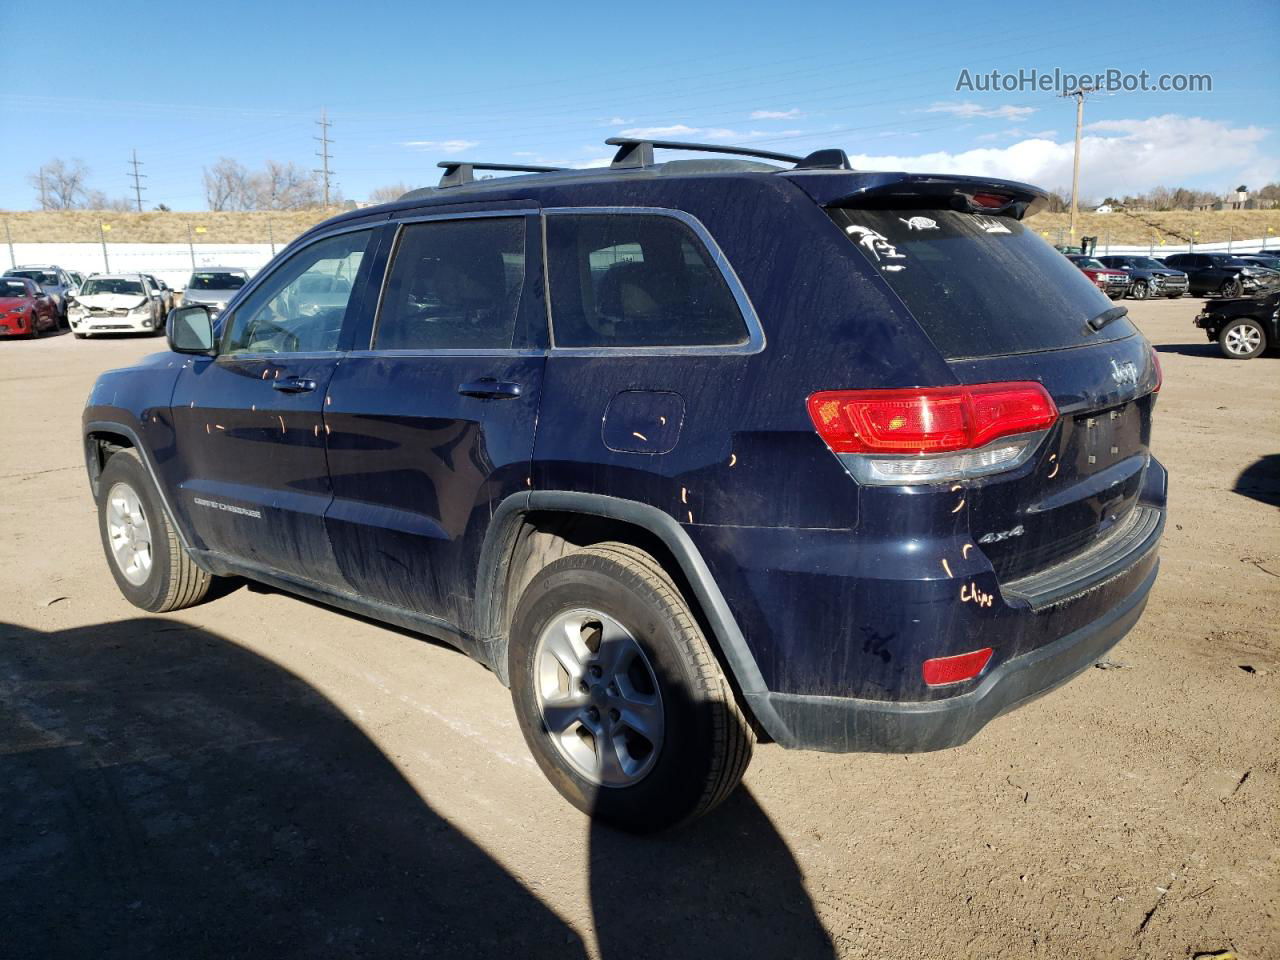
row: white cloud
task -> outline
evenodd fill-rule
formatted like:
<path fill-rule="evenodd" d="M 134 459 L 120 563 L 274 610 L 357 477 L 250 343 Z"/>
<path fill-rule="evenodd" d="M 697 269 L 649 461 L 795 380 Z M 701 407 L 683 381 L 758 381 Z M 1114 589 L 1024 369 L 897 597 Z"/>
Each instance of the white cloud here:
<path fill-rule="evenodd" d="M 441 141 L 423 140 L 404 141 L 401 145 L 415 149 L 435 151 L 446 154 L 456 154 L 473 148 L 479 145 L 479 142 L 459 139 L 453 139 Z"/>
<path fill-rule="evenodd" d="M 975 139 L 981 142 L 986 142 L 998 140 L 1023 138 L 1024 139 L 1051 139 L 1057 136 L 1057 130 L 1030 131 L 1020 128 L 1011 128 L 1001 131 L 979 135 Z"/>
<path fill-rule="evenodd" d="M 1012 105 L 1003 105 L 995 107 L 986 107 L 970 101 L 939 101 L 924 109 L 925 113 L 944 113 L 963 118 L 997 118 L 1013 120 L 1021 119 L 1035 112 L 1038 108 Z"/>
<path fill-rule="evenodd" d="M 666 139 L 672 137 L 695 135 L 700 132 L 699 128 L 690 127 L 684 124 L 673 124 L 666 126 L 636 127 L 622 130 L 619 135 L 623 137 L 642 139 Z"/>
<path fill-rule="evenodd" d="M 708 142 L 740 144 L 755 140 L 802 136 L 804 131 L 795 129 L 778 131 L 750 130 L 736 130 L 731 128 L 715 127 L 708 128 L 692 127 L 681 123 L 667 126 L 641 127 L 621 130 L 619 136 L 638 139 L 668 139 L 675 138 L 687 140 L 696 137 Z"/>
<path fill-rule="evenodd" d="M 1143 119 L 1103 121 L 1088 125 L 1082 141 L 1081 189 L 1084 196 L 1097 197 L 1147 190 L 1156 185 L 1196 185 L 1225 190 L 1239 182 L 1262 183 L 1280 179 L 1280 157 L 1274 149 L 1263 150 L 1262 142 L 1271 131 L 1255 126 L 1234 127 L 1222 122 L 1171 114 Z M 1049 138 L 1027 138 L 1003 147 L 982 147 L 955 153 L 943 151 L 911 156 L 851 156 L 855 168 L 981 175 L 1025 181 L 1050 189 L 1071 184 L 1073 141 L 1058 142 Z"/>
<path fill-rule="evenodd" d="M 755 110 L 750 113 L 749 119 L 756 120 L 789 119 L 797 118 L 801 116 L 801 111 L 797 108 L 793 108 L 785 111 L 773 110 Z"/>

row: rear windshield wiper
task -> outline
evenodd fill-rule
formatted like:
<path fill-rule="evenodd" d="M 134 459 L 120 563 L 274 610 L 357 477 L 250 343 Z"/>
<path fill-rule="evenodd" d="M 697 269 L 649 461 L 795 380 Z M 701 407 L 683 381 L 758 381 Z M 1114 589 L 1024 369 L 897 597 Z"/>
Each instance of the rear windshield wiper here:
<path fill-rule="evenodd" d="M 1099 314 L 1088 321 L 1089 327 L 1095 331 L 1099 331 L 1104 327 L 1111 322 L 1127 315 L 1127 308 L 1123 306 L 1117 306 L 1108 309 Z"/>

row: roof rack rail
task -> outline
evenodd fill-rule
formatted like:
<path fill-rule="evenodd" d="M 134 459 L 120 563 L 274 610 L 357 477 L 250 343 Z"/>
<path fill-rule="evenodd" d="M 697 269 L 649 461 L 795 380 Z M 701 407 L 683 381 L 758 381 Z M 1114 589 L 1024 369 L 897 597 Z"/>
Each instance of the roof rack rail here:
<path fill-rule="evenodd" d="M 619 147 L 611 164 L 612 168 L 630 168 L 650 166 L 654 164 L 654 149 L 659 148 L 746 156 L 791 163 L 798 169 L 852 169 L 846 153 L 839 149 L 824 149 L 813 152 L 804 157 L 776 152 L 736 146 L 673 141 L 650 140 L 616 137 L 605 140 L 606 144 Z"/>
<path fill-rule="evenodd" d="M 441 161 L 436 165 L 445 171 L 438 185 L 441 188 L 458 186 L 475 181 L 474 170 L 486 170 L 531 173 L 539 173 L 563 171 L 570 168 L 555 166 L 529 165 L 460 161 Z"/>

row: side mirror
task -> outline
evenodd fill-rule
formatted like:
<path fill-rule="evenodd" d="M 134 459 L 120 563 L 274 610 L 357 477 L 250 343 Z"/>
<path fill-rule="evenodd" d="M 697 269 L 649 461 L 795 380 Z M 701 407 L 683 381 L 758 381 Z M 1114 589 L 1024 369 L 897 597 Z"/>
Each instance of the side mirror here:
<path fill-rule="evenodd" d="M 214 337 L 212 320 L 206 306 L 199 305 L 177 307 L 169 312 L 166 323 L 166 335 L 170 349 L 177 353 L 204 355 L 212 355 L 214 351 Z"/>

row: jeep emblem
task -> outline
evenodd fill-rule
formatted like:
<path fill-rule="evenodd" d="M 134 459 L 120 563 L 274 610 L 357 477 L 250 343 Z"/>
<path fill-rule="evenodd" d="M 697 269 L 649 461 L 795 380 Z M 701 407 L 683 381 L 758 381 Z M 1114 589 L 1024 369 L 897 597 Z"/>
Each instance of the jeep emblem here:
<path fill-rule="evenodd" d="M 1113 380 L 1119 385 L 1126 385 L 1124 384 L 1136 385 L 1138 381 L 1138 373 L 1136 365 L 1129 361 L 1119 364 L 1112 358 L 1111 363 Z"/>

